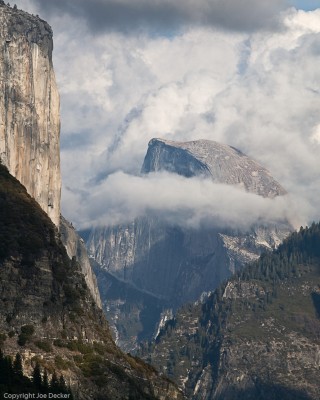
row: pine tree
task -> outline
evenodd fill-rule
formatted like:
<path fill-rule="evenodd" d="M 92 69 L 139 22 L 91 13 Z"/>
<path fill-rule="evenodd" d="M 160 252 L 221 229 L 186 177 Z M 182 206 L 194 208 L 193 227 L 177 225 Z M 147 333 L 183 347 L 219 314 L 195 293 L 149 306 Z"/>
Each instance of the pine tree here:
<path fill-rule="evenodd" d="M 1 349 L 0 350 L 0 385 L 4 384 L 6 383 L 5 378 L 5 360 L 4 355 Z"/>
<path fill-rule="evenodd" d="M 13 368 L 14 374 L 20 377 L 24 376 L 23 375 L 22 357 L 21 357 L 20 353 L 17 353 L 15 357 L 15 359 L 13 364 Z"/>
<path fill-rule="evenodd" d="M 43 374 L 42 387 L 42 391 L 43 393 L 47 393 L 49 390 L 49 383 L 47 370 L 45 369 Z"/>
<path fill-rule="evenodd" d="M 32 378 L 33 384 L 34 384 L 36 388 L 40 390 L 42 386 L 42 380 L 40 366 L 38 362 L 37 362 L 35 366 L 33 371 Z"/>
<path fill-rule="evenodd" d="M 12 383 L 14 374 L 13 375 L 13 370 L 12 361 L 11 357 L 7 356 L 3 358 L 3 363 L 2 361 L 3 367 L 3 374 L 1 374 L 0 379 L 0 383 L 3 383 L 9 385 Z"/>
<path fill-rule="evenodd" d="M 63 376 L 61 374 L 59 380 L 59 385 L 60 391 L 64 393 L 65 392 L 67 392 L 67 387 Z"/>
<path fill-rule="evenodd" d="M 55 371 L 54 372 L 51 378 L 50 385 L 50 389 L 52 392 L 53 393 L 58 393 L 60 392 L 59 387 L 59 383 L 58 378 Z"/>

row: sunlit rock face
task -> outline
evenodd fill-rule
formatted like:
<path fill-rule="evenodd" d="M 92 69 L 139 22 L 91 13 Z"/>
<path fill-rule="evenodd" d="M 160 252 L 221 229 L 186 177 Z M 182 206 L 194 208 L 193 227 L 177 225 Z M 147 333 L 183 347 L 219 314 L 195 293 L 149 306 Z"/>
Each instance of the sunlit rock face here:
<path fill-rule="evenodd" d="M 145 215 L 127 224 L 115 226 L 94 228 L 87 237 L 87 246 L 89 253 L 99 264 L 102 271 L 106 271 L 121 281 L 128 283 L 142 291 L 151 294 L 166 303 L 166 307 L 174 309 L 188 302 L 197 300 L 203 292 L 210 292 L 247 262 L 257 259 L 262 252 L 275 248 L 288 235 L 292 228 L 287 221 L 262 226 L 258 224 L 245 231 L 236 230 L 221 226 L 210 226 L 198 228 L 185 228 L 167 222 L 158 217 Z M 260 196 L 271 198 L 287 193 L 265 168 L 238 150 L 226 145 L 207 140 L 201 140 L 189 142 L 176 142 L 159 139 L 152 139 L 149 144 L 147 153 L 142 168 L 143 173 L 166 171 L 188 177 L 203 176 L 217 182 L 236 186 L 242 189 Z M 108 293 L 102 280 L 99 284 L 103 302 L 106 309 L 110 308 Z M 118 332 L 124 331 L 117 320 L 111 320 Z M 139 327 L 138 339 L 143 336 L 143 328 Z M 119 343 L 125 341 L 124 337 L 119 337 Z M 127 301 L 124 295 L 120 301 Z M 140 309 L 145 309 L 141 304 Z"/>
<path fill-rule="evenodd" d="M 187 142 L 177 142 L 161 139 L 152 139 L 149 143 L 148 150 L 142 168 L 142 172 L 146 173 L 166 170 L 175 173 L 188 177 L 197 176 L 202 176 L 210 178 L 215 182 L 239 186 L 249 192 L 265 197 L 273 198 L 276 196 L 287 194 L 285 190 L 271 175 L 267 170 L 255 161 L 247 156 L 237 149 L 230 146 L 209 140 L 199 140 Z"/>
<path fill-rule="evenodd" d="M 0 154 L 1 162 L 7 166 L 11 174 L 15 176 L 26 188 L 28 192 L 40 205 L 49 216 L 56 226 L 59 226 L 60 210 L 60 195 L 61 189 L 59 136 L 60 130 L 59 99 L 52 62 L 52 31 L 49 25 L 38 17 L 32 16 L 15 8 L 11 8 L 0 1 Z"/>
<path fill-rule="evenodd" d="M 52 30 L 46 22 L 37 17 L 8 6 L 0 2 L 0 161 L 7 166 L 11 174 L 17 178 L 26 188 L 28 192 L 38 203 L 58 228 L 60 224 L 60 207 L 61 187 L 60 164 L 60 123 L 59 96 L 56 84 L 52 60 Z M 98 306 L 102 307 L 95 277 L 91 269 L 84 245 L 70 224 L 62 218 L 61 227 L 65 246 L 70 258 L 75 257 L 80 264 L 87 284 Z"/>

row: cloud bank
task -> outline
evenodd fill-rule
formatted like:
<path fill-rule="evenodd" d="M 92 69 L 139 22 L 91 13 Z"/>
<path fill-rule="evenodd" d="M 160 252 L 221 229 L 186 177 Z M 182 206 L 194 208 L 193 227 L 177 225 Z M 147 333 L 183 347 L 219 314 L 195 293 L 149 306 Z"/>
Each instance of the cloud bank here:
<path fill-rule="evenodd" d="M 279 15 L 276 2 L 244 2 L 260 10 L 264 7 L 272 9 L 278 23 L 277 29 L 256 30 L 252 27 L 228 29 L 225 23 L 186 22 L 179 24 L 179 32 L 168 34 L 169 28 L 165 26 L 155 34 L 143 30 L 132 32 L 114 28 L 92 26 L 95 20 L 93 6 L 101 7 L 102 17 L 112 2 L 61 2 L 39 2 L 33 13 L 39 13 L 52 24 L 55 36 L 54 64 L 61 95 L 62 128 L 61 137 L 62 151 L 61 155 L 64 187 L 62 200 L 63 212 L 79 228 L 86 226 L 92 221 L 110 223 L 118 220 L 118 215 L 130 218 L 144 210 L 152 210 L 164 215 L 165 205 L 152 208 L 153 197 L 147 204 L 143 198 L 147 193 L 162 190 L 172 197 L 171 179 L 143 180 L 138 176 L 149 140 L 153 137 L 182 141 L 200 139 L 211 139 L 234 146 L 264 165 L 292 196 L 275 201 L 279 204 L 288 200 L 287 208 L 302 216 L 306 223 L 320 219 L 318 204 L 320 195 L 320 71 L 318 67 L 320 55 L 320 10 L 307 12 L 290 9 Z M 198 196 L 195 183 L 186 195 L 185 184 L 177 185 L 184 195 L 180 197 L 182 210 L 188 197 L 189 207 L 177 220 L 200 220 L 199 213 L 208 211 L 205 200 L 198 203 L 192 200 Z M 244 195 L 227 192 L 225 188 L 215 187 L 215 198 L 222 198 L 222 203 Z M 247 211 L 232 205 L 238 212 L 232 214 L 234 220 L 242 224 L 236 214 L 250 215 L 250 209 L 254 209 L 253 200 L 248 201 Z M 233 12 L 238 8 L 239 1 L 212 2 L 213 7 L 233 5 Z M 264 218 L 266 214 L 260 203 L 264 200 L 256 197 L 257 209 L 255 215 Z M 166 201 L 179 215 L 179 204 L 169 197 Z M 280 218 L 286 207 L 269 205 Z M 125 194 L 114 184 L 117 178 L 126 189 Z M 23 6 L 35 7 L 35 2 L 24 0 Z M 169 2 L 148 2 L 152 8 Z M 115 3 L 124 7 L 129 5 L 124 1 Z M 138 192 L 143 193 L 139 209 Z M 200 3 L 200 13 L 204 10 L 205 1 Z M 131 1 L 132 8 L 143 3 Z M 192 2 L 184 2 L 187 9 L 192 6 Z M 229 219 L 221 209 L 221 217 Z M 174 7 L 181 7 L 182 2 L 178 1 Z M 76 4 L 80 8 L 72 12 Z M 298 206 L 292 205 L 293 198 Z"/>
<path fill-rule="evenodd" d="M 211 179 L 188 178 L 166 173 L 151 173 L 145 177 L 131 176 L 120 171 L 111 175 L 97 187 L 93 195 L 89 193 L 85 196 L 74 196 L 73 207 L 68 211 L 76 217 L 80 209 L 86 211 L 82 214 L 81 227 L 86 228 L 93 226 L 116 225 L 126 223 L 145 215 L 157 216 L 168 223 L 189 228 L 198 228 L 202 226 L 211 226 L 246 230 L 256 223 L 264 225 L 273 224 L 280 221 L 290 221 L 296 228 L 300 226 L 301 220 L 297 216 L 300 212 L 297 203 L 292 201 L 290 196 L 280 196 L 274 199 L 270 199 L 248 193 L 233 186 L 214 183 Z M 88 195 L 90 203 L 85 200 Z M 74 207 L 76 203 L 78 207 Z"/>

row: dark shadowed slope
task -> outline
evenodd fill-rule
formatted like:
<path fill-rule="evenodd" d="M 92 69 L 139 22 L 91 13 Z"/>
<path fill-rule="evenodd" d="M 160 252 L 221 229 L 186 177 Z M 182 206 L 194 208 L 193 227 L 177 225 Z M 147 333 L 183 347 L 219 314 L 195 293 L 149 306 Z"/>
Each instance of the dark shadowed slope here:
<path fill-rule="evenodd" d="M 25 371 L 31 371 L 37 361 L 51 376 L 54 371 L 63 374 L 67 382 L 72 388 L 76 398 L 83 399 L 180 399 L 181 395 L 173 384 L 158 375 L 155 370 L 141 361 L 124 354 L 117 348 L 112 339 L 105 317 L 94 301 L 86 284 L 78 263 L 69 259 L 55 227 L 51 221 L 36 202 L 27 193 L 24 187 L 10 175 L 6 168 L 0 165 L 0 324 L 1 344 L 6 354 L 14 356 L 17 352 L 21 353 Z"/>

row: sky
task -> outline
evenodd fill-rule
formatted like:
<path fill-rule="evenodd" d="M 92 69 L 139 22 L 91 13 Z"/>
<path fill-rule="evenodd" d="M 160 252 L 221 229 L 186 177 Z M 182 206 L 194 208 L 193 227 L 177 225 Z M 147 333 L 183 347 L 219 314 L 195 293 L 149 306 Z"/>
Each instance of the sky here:
<path fill-rule="evenodd" d="M 75 0 L 18 0 L 17 7 L 38 15 L 49 22 L 54 32 L 54 66 L 61 98 L 61 156 L 63 185 L 62 198 L 62 213 L 80 229 L 96 225 L 124 223 L 151 210 L 180 225 L 197 226 L 210 217 L 236 228 L 248 226 L 257 220 L 290 219 L 296 226 L 320 219 L 319 197 L 320 193 L 320 67 L 320 0 L 270 0 L 266 2 L 251 0 Z M 180 141 L 211 139 L 236 147 L 266 167 L 288 192 L 287 196 L 273 202 L 221 185 L 164 174 L 141 177 L 140 171 L 149 141 L 153 136 Z"/>

